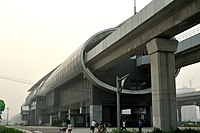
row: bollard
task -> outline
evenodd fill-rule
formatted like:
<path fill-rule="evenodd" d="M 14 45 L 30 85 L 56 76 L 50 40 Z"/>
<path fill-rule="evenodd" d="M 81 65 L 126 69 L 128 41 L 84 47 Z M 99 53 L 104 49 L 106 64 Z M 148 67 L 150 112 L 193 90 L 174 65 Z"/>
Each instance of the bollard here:
<path fill-rule="evenodd" d="M 70 124 L 68 124 L 68 133 L 71 133 L 72 131 L 72 125 Z"/>

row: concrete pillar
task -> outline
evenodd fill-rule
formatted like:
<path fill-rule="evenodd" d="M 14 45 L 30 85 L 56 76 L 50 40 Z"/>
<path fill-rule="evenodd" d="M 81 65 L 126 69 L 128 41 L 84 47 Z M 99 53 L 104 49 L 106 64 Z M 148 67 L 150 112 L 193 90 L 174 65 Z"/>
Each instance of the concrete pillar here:
<path fill-rule="evenodd" d="M 82 108 L 83 104 L 84 103 L 80 102 L 79 113 L 82 114 L 83 112 L 83 106 Z"/>
<path fill-rule="evenodd" d="M 58 118 L 61 119 L 61 112 L 59 110 L 58 114 Z"/>
<path fill-rule="evenodd" d="M 82 114 L 83 112 L 81 111 L 83 111 L 81 106 L 79 109 L 79 113 Z"/>
<path fill-rule="evenodd" d="M 71 109 L 68 109 L 68 120 L 71 120 Z"/>
<path fill-rule="evenodd" d="M 167 132 L 170 130 L 178 128 L 177 127 L 177 118 L 176 101 L 176 97 L 175 76 L 175 65 L 174 52 L 176 51 L 178 42 L 176 40 L 162 39 L 160 38 L 156 38 L 152 40 L 146 45 L 147 47 L 148 53 L 150 54 L 151 64 L 151 71 L 152 93 L 152 100 L 153 122 L 153 126 Z"/>
<path fill-rule="evenodd" d="M 179 124 L 182 122 L 182 114 L 181 110 L 182 106 L 180 105 L 178 105 L 177 108 L 178 118 L 177 116 Z"/>
<path fill-rule="evenodd" d="M 86 123 L 86 127 L 89 127 L 90 125 L 90 120 L 88 119 L 89 117 L 88 116 L 90 115 L 86 114 L 85 117 L 86 121 L 85 125 Z"/>
<path fill-rule="evenodd" d="M 147 109 L 146 113 L 147 111 L 147 121 L 149 124 L 150 125 L 146 125 L 152 127 L 153 126 L 152 119 L 152 106 L 148 106 Z"/>
<path fill-rule="evenodd" d="M 102 121 L 102 105 L 90 105 L 90 123 L 93 119 L 94 120 L 99 123 Z"/>
<path fill-rule="evenodd" d="M 196 102 L 197 112 L 197 118 L 195 122 L 196 125 L 198 125 L 198 121 L 200 120 L 200 109 L 199 102 Z"/>
<path fill-rule="evenodd" d="M 197 109 L 198 112 L 198 116 L 197 114 L 198 117 L 197 118 L 199 122 L 200 118 L 200 105 L 198 103 L 197 107 L 198 105 L 198 111 Z"/>
<path fill-rule="evenodd" d="M 152 110 L 152 106 L 150 106 L 150 109 L 151 119 L 152 117 L 151 122 L 151 127 L 153 127 L 153 115 Z"/>

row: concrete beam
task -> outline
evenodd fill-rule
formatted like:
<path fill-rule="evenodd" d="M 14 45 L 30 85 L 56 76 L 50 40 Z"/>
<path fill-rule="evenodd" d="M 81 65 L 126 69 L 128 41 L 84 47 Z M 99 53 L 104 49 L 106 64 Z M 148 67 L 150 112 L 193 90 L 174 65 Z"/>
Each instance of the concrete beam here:
<path fill-rule="evenodd" d="M 174 67 L 179 68 L 180 68 L 185 66 L 199 62 L 200 62 L 200 33 L 198 34 L 197 34 L 185 40 L 180 42 L 178 46 L 178 48 L 175 54 L 175 60 L 176 66 Z"/>
<path fill-rule="evenodd" d="M 189 65 L 199 62 L 200 62 L 200 33 L 199 33 L 187 39 L 180 42 L 179 42 L 177 50 L 175 53 L 175 67 L 176 69 Z M 149 55 L 145 55 L 147 56 L 142 56 L 138 58 L 137 59 L 137 66 L 148 67 L 149 67 L 150 63 L 150 60 Z"/>
<path fill-rule="evenodd" d="M 179 68 L 189 65 L 199 62 L 200 62 L 200 53 L 199 55 L 200 51 L 200 44 L 198 47 L 191 49 L 193 50 L 189 50 L 186 52 L 182 52 L 182 53 L 175 56 L 176 60 L 175 59 L 176 64 L 176 68 Z"/>
<path fill-rule="evenodd" d="M 140 51 L 146 49 L 145 44 L 153 38 L 158 37 L 166 38 L 170 38 L 187 29 L 199 23 L 200 21 L 199 17 L 200 17 L 200 0 L 189 0 L 191 1 L 183 0 L 171 0 L 167 3 L 166 3 L 157 10 L 156 9 L 158 2 L 159 1 L 155 0 L 139 13 L 135 15 L 123 23 L 118 29 L 105 39 L 99 44 L 86 54 L 86 61 L 88 65 L 94 70 L 103 70 L 108 68 L 114 65 L 120 61 L 124 59 L 128 58 L 136 54 Z M 149 16 L 144 19 L 142 19 L 143 14 L 147 13 L 151 12 Z M 140 21 L 140 25 L 136 25 L 139 23 Z"/>

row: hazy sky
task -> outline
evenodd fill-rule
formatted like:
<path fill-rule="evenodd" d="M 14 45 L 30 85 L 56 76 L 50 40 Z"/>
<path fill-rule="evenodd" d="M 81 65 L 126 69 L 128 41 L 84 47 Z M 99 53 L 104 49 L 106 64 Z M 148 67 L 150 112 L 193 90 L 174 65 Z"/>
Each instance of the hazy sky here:
<path fill-rule="evenodd" d="M 10 117 L 20 112 L 20 107 L 24 102 L 28 94 L 27 91 L 30 87 L 62 62 L 92 35 L 99 31 L 116 26 L 130 17 L 134 14 L 134 0 L 1 0 L 0 3 L 0 75 L 0 99 L 4 100 L 6 104 L 6 108 L 9 107 Z M 178 87 L 188 86 L 191 79 L 194 86 L 199 86 L 197 79 L 196 72 L 192 73 L 191 69 L 187 70 L 182 69 L 180 75 L 185 78 L 178 78 Z M 151 0 L 137 0 L 137 11 L 147 5 Z M 195 69 L 200 72 L 199 65 Z M 5 119 L 5 111 L 3 116 Z M 10 80 L 5 80 L 9 78 Z M 15 80 L 17 81 L 10 81 Z"/>

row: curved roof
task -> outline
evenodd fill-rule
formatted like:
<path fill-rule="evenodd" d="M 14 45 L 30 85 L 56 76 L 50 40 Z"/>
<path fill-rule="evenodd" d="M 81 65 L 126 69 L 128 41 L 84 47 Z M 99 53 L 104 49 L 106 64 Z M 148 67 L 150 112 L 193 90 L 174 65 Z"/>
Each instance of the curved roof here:
<path fill-rule="evenodd" d="M 108 29 L 100 32 L 96 34 L 91 37 L 70 56 L 59 66 L 54 70 L 43 84 L 42 86 L 38 88 L 38 90 L 37 95 L 41 95 L 39 96 L 45 95 L 49 92 L 55 89 L 66 82 L 83 72 L 85 71 L 85 68 L 83 60 L 83 55 L 85 51 L 90 49 L 94 47 L 95 46 L 109 35 L 115 30 L 113 27 L 112 29 Z"/>
<path fill-rule="evenodd" d="M 93 35 L 70 56 L 61 64 L 36 83 L 29 91 L 31 91 L 31 94 L 27 97 L 27 101 L 26 102 L 30 103 L 30 100 L 36 96 L 44 96 L 55 89 L 68 81 L 78 75 L 82 73 L 86 76 L 87 79 L 97 86 L 113 91 L 116 91 L 116 87 L 112 86 L 101 81 L 91 72 L 89 68 L 85 66 L 85 63 L 84 58 L 85 52 L 87 52 L 97 45 L 98 44 L 116 30 L 116 28 L 111 28 L 99 32 Z M 123 89 L 122 93 L 131 94 L 144 94 L 149 93 L 152 91 L 150 89 L 140 90 L 135 91 L 133 90 Z"/>

